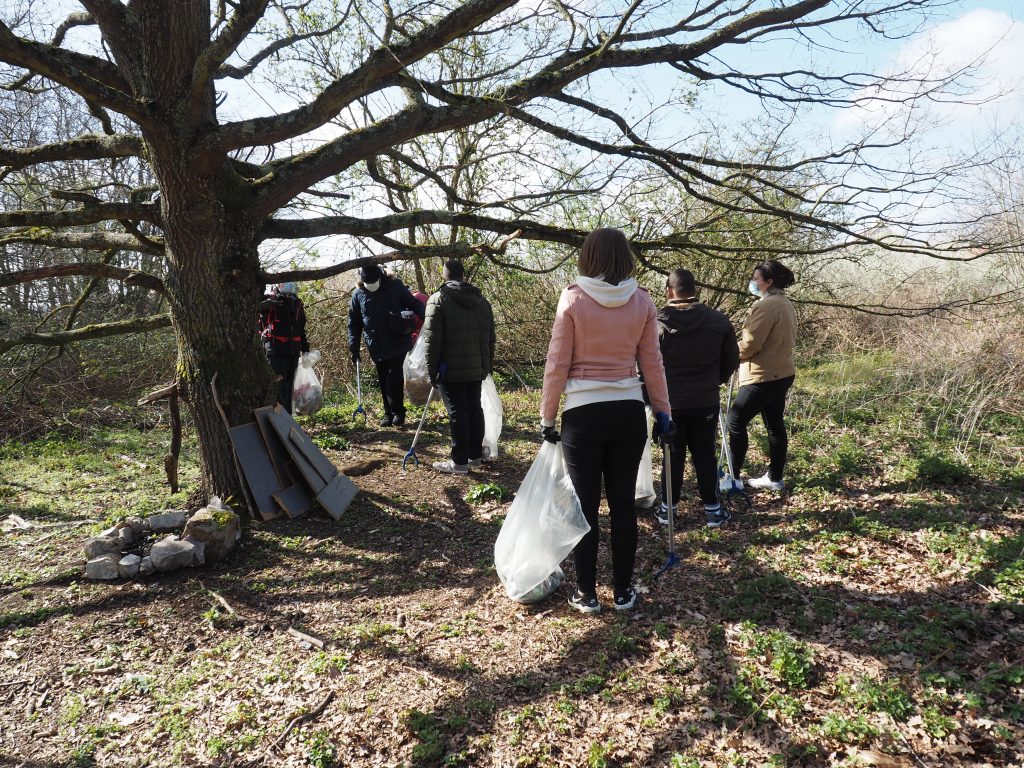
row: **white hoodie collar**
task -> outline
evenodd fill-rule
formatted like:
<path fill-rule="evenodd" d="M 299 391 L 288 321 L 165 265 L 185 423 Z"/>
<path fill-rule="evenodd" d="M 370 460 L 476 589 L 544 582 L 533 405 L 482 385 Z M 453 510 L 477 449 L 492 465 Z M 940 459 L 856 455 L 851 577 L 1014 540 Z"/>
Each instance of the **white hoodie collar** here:
<path fill-rule="evenodd" d="M 604 307 L 613 308 L 621 306 L 628 302 L 639 287 L 635 278 L 627 278 L 616 285 L 612 285 L 602 280 L 595 278 L 580 276 L 575 283 L 588 295 Z"/>

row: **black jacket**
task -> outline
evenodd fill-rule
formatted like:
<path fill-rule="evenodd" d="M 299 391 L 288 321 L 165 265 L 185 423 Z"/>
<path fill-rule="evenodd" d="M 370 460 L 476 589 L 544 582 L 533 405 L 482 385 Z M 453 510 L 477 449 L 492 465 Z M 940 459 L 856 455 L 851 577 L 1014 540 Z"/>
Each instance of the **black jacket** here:
<path fill-rule="evenodd" d="M 265 349 L 268 355 L 298 356 L 300 353 L 309 351 L 309 345 L 306 338 L 305 328 L 306 318 L 302 301 L 295 295 L 280 293 L 275 290 L 266 296 L 260 305 L 260 327 Z"/>
<path fill-rule="evenodd" d="M 461 382 L 481 381 L 492 372 L 496 337 L 491 305 L 476 286 L 464 282 L 449 281 L 430 297 L 427 304 L 426 319 L 422 328 L 428 372 L 432 381 L 436 380 L 442 362 L 446 367 L 443 381 L 456 383 Z"/>
<path fill-rule="evenodd" d="M 360 283 L 352 296 L 350 305 L 348 330 L 350 354 L 358 354 L 362 337 L 365 333 L 367 347 L 372 359 L 377 362 L 403 356 L 412 349 L 411 333 L 400 334 L 393 332 L 388 315 L 397 315 L 403 310 L 410 310 L 422 319 L 425 311 L 424 305 L 412 295 L 408 288 L 398 279 L 385 276 L 376 292 L 367 291 Z"/>
<path fill-rule="evenodd" d="M 673 300 L 658 313 L 660 343 L 668 386 L 670 402 L 673 410 L 710 407 L 719 404 L 719 386 L 727 382 L 739 365 L 739 353 L 735 329 L 727 316 L 700 303 Z"/>

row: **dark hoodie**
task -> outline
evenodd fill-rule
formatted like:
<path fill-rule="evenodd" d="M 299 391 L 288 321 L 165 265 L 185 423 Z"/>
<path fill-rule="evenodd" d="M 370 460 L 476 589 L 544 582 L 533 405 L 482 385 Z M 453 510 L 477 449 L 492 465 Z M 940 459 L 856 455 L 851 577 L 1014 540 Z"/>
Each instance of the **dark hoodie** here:
<path fill-rule="evenodd" d="M 397 278 L 383 276 L 379 290 L 375 292 L 367 291 L 359 281 L 350 301 L 348 331 L 350 355 L 358 355 L 361 340 L 364 335 L 371 358 L 376 362 L 405 356 L 412 348 L 411 333 L 399 334 L 392 329 L 388 315 L 398 315 L 403 310 L 412 311 L 416 316 L 424 317 L 423 303 L 413 297 L 408 288 Z"/>
<path fill-rule="evenodd" d="M 430 297 L 427 304 L 425 321 L 421 333 L 424 339 L 428 372 L 432 380 L 436 380 L 441 363 L 447 365 L 443 381 L 456 383 L 482 380 L 492 372 L 495 343 L 495 329 L 491 305 L 478 289 L 469 283 L 449 281 Z"/>
<path fill-rule="evenodd" d="M 710 407 L 719 404 L 719 386 L 727 382 L 739 363 L 739 353 L 735 329 L 726 315 L 697 302 L 674 299 L 658 313 L 660 344 L 663 357 L 671 405 L 674 410 Z"/>

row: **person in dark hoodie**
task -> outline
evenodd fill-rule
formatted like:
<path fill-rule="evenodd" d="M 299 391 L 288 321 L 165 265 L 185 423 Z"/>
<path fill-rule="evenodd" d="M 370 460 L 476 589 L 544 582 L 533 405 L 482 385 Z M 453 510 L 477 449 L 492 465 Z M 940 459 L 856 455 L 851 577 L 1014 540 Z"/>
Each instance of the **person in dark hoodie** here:
<path fill-rule="evenodd" d="M 359 359 L 361 339 L 365 336 L 368 351 L 375 365 L 383 402 L 384 414 L 380 421 L 381 426 L 403 427 L 405 422 L 404 382 L 403 363 L 406 355 L 412 348 L 412 335 L 415 317 L 423 318 L 425 314 L 424 304 L 416 299 L 401 281 L 387 275 L 377 264 L 360 268 L 359 278 L 350 303 L 348 331 L 350 355 L 354 364 Z"/>
<path fill-rule="evenodd" d="M 719 406 L 719 386 L 727 382 L 739 364 L 739 349 L 735 330 L 727 315 L 698 302 L 694 275 L 686 269 L 676 269 L 669 274 L 666 287 L 667 306 L 658 313 L 660 345 L 665 369 L 673 420 L 677 428 L 674 440 L 675 455 L 672 467 L 672 500 L 678 500 L 682 482 L 686 450 L 689 449 L 708 528 L 717 528 L 728 522 L 729 514 L 721 505 L 719 496 L 716 448 Z M 662 481 L 662 502 L 656 514 L 660 522 L 668 524 L 668 508 L 663 476 Z"/>
<path fill-rule="evenodd" d="M 467 474 L 470 466 L 480 466 L 482 459 L 482 444 L 485 430 L 481 396 L 481 382 L 492 372 L 496 337 L 492 308 L 478 288 L 466 282 L 463 264 L 456 259 L 444 264 L 444 285 L 429 298 L 422 330 L 428 373 L 432 384 L 439 389 L 449 414 L 452 445 L 450 459 L 432 464 L 437 471 L 452 474 Z"/>
<path fill-rule="evenodd" d="M 309 347 L 305 330 L 306 318 L 302 301 L 297 294 L 297 285 L 293 282 L 286 282 L 274 286 L 260 304 L 260 333 L 268 361 L 274 373 L 281 377 L 278 387 L 277 401 L 287 412 L 291 413 L 293 385 L 301 353 L 309 352 Z"/>

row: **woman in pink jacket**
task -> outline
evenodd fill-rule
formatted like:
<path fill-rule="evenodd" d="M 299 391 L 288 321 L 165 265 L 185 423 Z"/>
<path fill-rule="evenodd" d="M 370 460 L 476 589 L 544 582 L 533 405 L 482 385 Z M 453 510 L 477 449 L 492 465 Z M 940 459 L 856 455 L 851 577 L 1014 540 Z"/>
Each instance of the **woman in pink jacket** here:
<path fill-rule="evenodd" d="M 634 500 L 636 478 L 647 435 L 642 388 L 637 372 L 638 362 L 656 415 L 655 437 L 672 431 L 671 412 L 659 343 L 655 303 L 633 277 L 636 262 L 622 231 L 603 227 L 592 232 L 583 243 L 578 261 L 579 279 L 561 293 L 546 361 L 541 407 L 542 437 L 550 442 L 562 442 L 569 474 L 591 529 L 574 550 L 577 587 L 568 604 L 587 614 L 601 611 L 596 592 L 598 516 L 603 478 L 610 511 L 614 607 L 619 610 L 632 609 L 637 598 L 632 582 L 637 540 L 637 521 Z M 565 393 L 561 435 L 555 428 L 559 399 Z"/>

